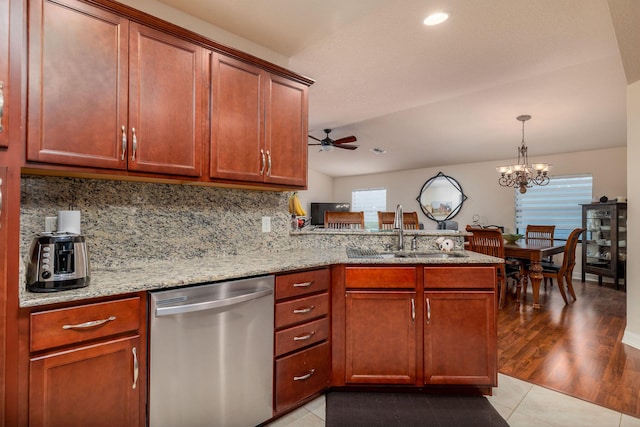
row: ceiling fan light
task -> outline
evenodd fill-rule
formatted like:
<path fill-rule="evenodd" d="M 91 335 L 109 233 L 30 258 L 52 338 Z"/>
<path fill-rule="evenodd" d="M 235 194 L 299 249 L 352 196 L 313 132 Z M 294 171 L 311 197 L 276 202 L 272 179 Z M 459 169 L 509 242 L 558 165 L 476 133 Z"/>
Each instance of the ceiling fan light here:
<path fill-rule="evenodd" d="M 443 12 L 437 12 L 439 13 L 434 13 L 426 17 L 423 21 L 424 25 L 431 26 L 440 24 L 447 20 L 449 15 L 447 13 Z"/>
<path fill-rule="evenodd" d="M 323 151 L 328 152 L 333 151 L 334 147 L 333 145 L 328 145 L 328 144 L 326 145 L 322 145 L 320 149 Z"/>

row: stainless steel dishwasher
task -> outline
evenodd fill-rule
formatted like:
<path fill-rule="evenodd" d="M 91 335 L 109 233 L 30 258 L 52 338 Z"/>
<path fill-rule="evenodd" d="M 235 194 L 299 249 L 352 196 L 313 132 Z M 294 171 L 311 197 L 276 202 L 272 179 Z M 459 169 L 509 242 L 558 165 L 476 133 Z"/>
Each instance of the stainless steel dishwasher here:
<path fill-rule="evenodd" d="M 226 426 L 231 427 L 254 426 L 271 418 L 273 401 L 273 339 L 274 317 L 274 276 L 264 276 L 254 278 L 150 293 L 149 404 L 149 427 L 177 426 L 202 427 Z"/>

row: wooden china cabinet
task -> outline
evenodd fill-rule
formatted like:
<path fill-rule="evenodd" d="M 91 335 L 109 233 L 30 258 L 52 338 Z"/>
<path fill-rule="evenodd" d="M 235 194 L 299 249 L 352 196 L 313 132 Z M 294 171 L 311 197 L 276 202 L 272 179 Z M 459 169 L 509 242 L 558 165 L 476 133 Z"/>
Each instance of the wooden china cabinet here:
<path fill-rule="evenodd" d="M 604 277 L 612 278 L 617 289 L 622 278 L 626 290 L 627 224 L 627 203 L 607 202 L 607 203 L 582 204 L 582 227 L 586 230 L 583 236 L 582 245 L 582 281 L 584 281 L 587 273 L 598 275 L 599 284 L 602 285 Z"/>

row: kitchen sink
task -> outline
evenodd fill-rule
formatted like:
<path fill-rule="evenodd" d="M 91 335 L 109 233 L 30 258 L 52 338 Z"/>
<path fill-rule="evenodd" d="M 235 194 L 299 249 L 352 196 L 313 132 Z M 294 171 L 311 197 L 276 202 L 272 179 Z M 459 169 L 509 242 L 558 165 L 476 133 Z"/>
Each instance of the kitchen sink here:
<path fill-rule="evenodd" d="M 467 257 L 469 256 L 463 252 L 451 252 L 429 251 L 424 252 L 414 251 L 379 252 L 371 249 L 357 248 L 347 248 L 347 254 L 349 258 L 380 259 L 403 258 L 426 258 L 443 259 Z"/>

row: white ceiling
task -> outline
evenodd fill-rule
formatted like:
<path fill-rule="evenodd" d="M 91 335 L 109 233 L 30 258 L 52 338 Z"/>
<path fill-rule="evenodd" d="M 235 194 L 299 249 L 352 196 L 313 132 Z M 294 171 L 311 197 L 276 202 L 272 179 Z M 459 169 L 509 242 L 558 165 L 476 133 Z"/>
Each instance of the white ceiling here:
<path fill-rule="evenodd" d="M 309 168 L 336 177 L 499 159 L 514 161 L 521 138 L 521 124 L 515 117 L 529 113 L 533 118 L 525 124 L 525 137 L 532 159 L 562 153 L 626 145 L 626 81 L 607 0 L 192 0 L 159 0 L 169 5 L 288 57 L 289 69 L 317 80 L 310 90 L 309 132 L 316 137 L 324 137 L 323 128 L 333 128 L 332 139 L 355 134 L 360 149 L 319 152 L 317 147 L 309 147 Z M 426 27 L 421 22 L 427 14 L 442 10 L 450 13 L 450 19 L 440 26 Z M 387 154 L 375 155 L 368 150 L 375 147 L 387 150 Z"/>

